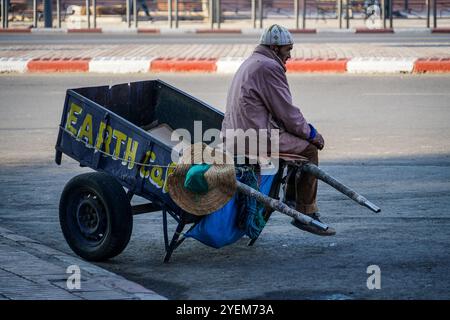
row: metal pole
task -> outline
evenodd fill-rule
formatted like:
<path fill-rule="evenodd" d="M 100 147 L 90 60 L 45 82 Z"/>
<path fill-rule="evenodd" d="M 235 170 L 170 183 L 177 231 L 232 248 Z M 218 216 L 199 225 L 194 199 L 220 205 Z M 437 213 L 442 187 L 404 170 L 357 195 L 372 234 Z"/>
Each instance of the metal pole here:
<path fill-rule="evenodd" d="M 5 28 L 5 19 L 4 15 L 5 7 L 6 0 L 1 0 L 1 15 L 0 15 L 2 22 L 2 28 Z"/>
<path fill-rule="evenodd" d="M 51 28 L 52 26 L 52 1 L 50 0 L 44 0 L 44 27 L 47 28 Z"/>
<path fill-rule="evenodd" d="M 251 3 L 252 19 L 253 24 L 253 28 L 256 29 L 256 0 L 252 0 Z"/>
<path fill-rule="evenodd" d="M 9 10 L 10 2 L 9 0 L 5 0 L 4 3 L 4 22 L 5 28 L 8 28 L 9 26 Z"/>
<path fill-rule="evenodd" d="M 38 24 L 37 9 L 37 0 L 33 0 L 33 27 L 36 28 L 37 28 Z"/>
<path fill-rule="evenodd" d="M 90 29 L 90 0 L 86 0 L 86 8 L 87 24 L 87 28 Z"/>
<path fill-rule="evenodd" d="M 431 0 L 426 0 L 427 10 L 427 28 L 430 28 L 430 20 L 431 4 Z"/>
<path fill-rule="evenodd" d="M 409 7 L 408 0 L 405 0 L 404 3 L 404 9 L 407 13 L 408 9 L 408 5 Z"/>
<path fill-rule="evenodd" d="M 300 12 L 299 4 L 299 0 L 294 0 L 294 9 L 296 22 L 295 26 L 296 24 L 296 29 L 299 29 L 299 10 Z"/>
<path fill-rule="evenodd" d="M 94 30 L 97 26 L 96 21 L 96 0 L 93 0 L 93 24 Z"/>
<path fill-rule="evenodd" d="M 58 28 L 61 28 L 61 18 L 60 9 L 61 11 L 60 6 L 60 1 L 62 0 L 57 0 L 56 2 L 57 10 L 56 8 L 57 12 L 57 24 Z"/>
<path fill-rule="evenodd" d="M 138 20 L 137 5 L 137 1 L 135 0 L 133 0 L 133 14 L 134 24 L 134 28 L 138 29 Z"/>
<path fill-rule="evenodd" d="M 131 25 L 130 6 L 132 0 L 126 0 L 126 16 L 128 28 L 132 27 L 131 26 Z"/>
<path fill-rule="evenodd" d="M 172 0 L 168 0 L 168 23 L 170 28 L 172 28 L 173 24 L 172 17 Z"/>
<path fill-rule="evenodd" d="M 342 0 L 339 0 L 338 3 L 338 15 L 339 25 L 339 29 L 342 29 Z"/>
<path fill-rule="evenodd" d="M 386 26 L 386 10 L 385 1 L 387 0 L 381 0 L 382 14 L 383 27 L 385 30 Z"/>
<path fill-rule="evenodd" d="M 9 2 L 8 0 L 4 0 L 3 7 L 2 5 L 3 11 L 3 18 L 4 28 L 8 28 L 9 26 Z"/>
<path fill-rule="evenodd" d="M 390 29 L 393 29 L 393 15 L 392 11 L 393 7 L 393 0 L 388 0 L 389 2 L 389 23 Z"/>
<path fill-rule="evenodd" d="M 6 28 L 9 28 L 9 13 L 10 5 L 11 5 L 9 0 L 6 0 L 5 3 L 5 24 Z"/>
<path fill-rule="evenodd" d="M 5 6 L 4 12 L 5 18 L 4 22 L 5 20 L 5 27 L 8 28 L 9 28 L 9 12 L 10 2 L 9 0 L 5 0 L 5 4 L 4 8 Z"/>
<path fill-rule="evenodd" d="M 179 26 L 179 1 L 177 0 L 175 0 L 175 28 L 178 28 Z"/>
<path fill-rule="evenodd" d="M 346 29 L 349 29 L 350 28 L 349 15 L 350 14 L 349 11 L 350 11 L 349 8 L 349 0 L 346 0 Z"/>
<path fill-rule="evenodd" d="M 437 28 L 437 0 L 434 0 L 433 3 L 433 28 Z"/>
<path fill-rule="evenodd" d="M 302 29 L 305 29 L 306 27 L 306 0 L 303 0 L 302 3 L 303 4 L 302 7 Z"/>
<path fill-rule="evenodd" d="M 9 28 L 9 12 L 10 2 L 9 0 L 5 0 L 5 27 L 8 28 Z"/>
<path fill-rule="evenodd" d="M 7 0 L 2 0 L 1 3 L 1 14 L 2 24 L 2 28 L 7 28 L 6 22 L 8 19 L 7 11 L 9 11 L 6 8 L 7 4 Z"/>
<path fill-rule="evenodd" d="M 1 15 L 0 15 L 2 22 L 2 28 L 5 28 L 5 14 L 4 16 L 5 6 L 6 0 L 1 0 Z"/>
<path fill-rule="evenodd" d="M 213 0 L 209 0 L 209 15 L 210 25 L 210 29 L 214 29 L 214 5 Z"/>
<path fill-rule="evenodd" d="M 259 28 L 262 29 L 263 27 L 263 1 L 261 0 L 258 1 L 259 11 Z"/>
<path fill-rule="evenodd" d="M 220 29 L 221 25 L 221 0 L 217 0 L 216 5 L 216 14 L 217 24 L 217 28 Z"/>

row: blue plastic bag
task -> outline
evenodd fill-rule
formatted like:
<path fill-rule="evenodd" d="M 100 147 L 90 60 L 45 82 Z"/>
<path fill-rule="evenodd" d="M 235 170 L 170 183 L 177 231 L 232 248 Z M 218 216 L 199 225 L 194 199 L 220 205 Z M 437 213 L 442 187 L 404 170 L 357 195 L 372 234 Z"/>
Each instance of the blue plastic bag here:
<path fill-rule="evenodd" d="M 245 235 L 245 230 L 239 229 L 237 221 L 238 211 L 236 200 L 236 196 L 233 196 L 225 206 L 218 210 L 206 216 L 192 229 L 185 234 L 186 237 L 191 237 L 213 248 L 220 248 L 235 242 Z M 259 187 L 261 193 L 268 195 L 274 179 L 275 175 L 262 175 Z"/>

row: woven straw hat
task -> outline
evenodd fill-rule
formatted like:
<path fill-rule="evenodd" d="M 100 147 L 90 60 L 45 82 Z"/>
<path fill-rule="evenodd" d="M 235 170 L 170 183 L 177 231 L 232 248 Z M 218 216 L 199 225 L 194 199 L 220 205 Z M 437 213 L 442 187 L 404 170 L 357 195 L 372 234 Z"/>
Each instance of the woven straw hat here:
<path fill-rule="evenodd" d="M 195 215 L 206 215 L 219 209 L 225 205 L 232 197 L 236 190 L 236 183 L 235 170 L 233 160 L 229 154 L 217 149 L 213 149 L 205 144 L 197 143 L 188 147 L 183 150 L 183 154 L 173 172 L 169 176 L 167 181 L 169 193 L 173 201 L 184 210 Z M 208 192 L 200 194 L 193 192 L 185 188 L 184 185 L 187 173 L 193 164 L 201 164 L 204 163 L 211 164 L 211 167 L 203 174 L 208 186 Z"/>

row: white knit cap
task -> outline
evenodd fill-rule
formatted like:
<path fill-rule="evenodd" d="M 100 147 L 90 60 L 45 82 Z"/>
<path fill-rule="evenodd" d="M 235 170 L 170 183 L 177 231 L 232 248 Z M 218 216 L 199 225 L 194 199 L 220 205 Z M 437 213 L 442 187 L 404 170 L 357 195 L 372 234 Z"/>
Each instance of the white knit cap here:
<path fill-rule="evenodd" d="M 260 44 L 267 45 L 281 45 L 279 46 L 293 44 L 293 39 L 291 34 L 288 29 L 279 25 L 275 24 L 264 30 L 263 34 L 261 36 L 260 40 Z"/>

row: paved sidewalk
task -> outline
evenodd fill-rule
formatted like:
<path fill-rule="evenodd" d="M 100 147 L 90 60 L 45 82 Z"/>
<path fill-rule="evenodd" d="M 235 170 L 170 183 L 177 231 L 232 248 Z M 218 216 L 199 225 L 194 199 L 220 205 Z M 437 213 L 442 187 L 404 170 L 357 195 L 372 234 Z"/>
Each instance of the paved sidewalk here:
<path fill-rule="evenodd" d="M 39 45 L 26 44 L 22 45 L 0 45 L 0 72 L 86 72 L 109 73 L 158 72 L 214 72 L 228 74 L 233 74 L 252 52 L 257 44 L 158 44 L 146 45 L 142 44 L 98 45 L 94 46 L 77 44 L 57 45 Z M 304 42 L 298 43 L 292 51 L 292 58 L 287 65 L 288 72 L 379 73 L 412 73 L 435 72 L 450 72 L 450 45 L 438 43 L 411 44 L 393 45 L 389 43 L 308 43 L 306 37 Z"/>
<path fill-rule="evenodd" d="M 166 300 L 166 298 L 159 295 L 152 291 L 92 264 L 48 247 L 34 240 L 19 235 L 11 231 L 0 227 L 0 300 Z M 77 285 L 73 277 L 78 266 L 80 273 L 80 289 L 68 289 L 68 279 L 70 285 Z"/>
<path fill-rule="evenodd" d="M 110 44 L 84 45 L 80 44 L 52 45 L 25 44 L 21 45 L 0 45 L 0 58 L 33 59 L 75 58 L 82 59 L 87 59 L 111 57 L 122 58 L 155 58 L 198 59 L 241 58 L 249 57 L 257 44 L 257 40 L 255 36 L 255 44 L 124 44 L 110 45 Z M 307 59 L 311 58 L 334 59 L 364 57 L 384 57 L 407 58 L 413 57 L 418 58 L 431 57 L 450 58 L 450 38 L 448 44 L 436 42 L 394 45 L 390 43 L 308 43 L 307 36 L 295 45 L 291 53 L 293 59 L 300 58 Z"/>

